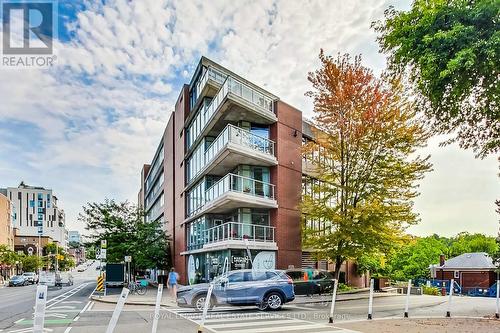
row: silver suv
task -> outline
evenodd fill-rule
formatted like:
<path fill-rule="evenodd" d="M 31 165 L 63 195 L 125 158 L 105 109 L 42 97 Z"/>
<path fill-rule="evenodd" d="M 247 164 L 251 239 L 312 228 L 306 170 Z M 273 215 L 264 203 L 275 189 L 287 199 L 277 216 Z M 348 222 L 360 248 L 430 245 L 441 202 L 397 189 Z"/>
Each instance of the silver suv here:
<path fill-rule="evenodd" d="M 29 283 L 33 284 L 38 283 L 38 277 L 36 273 L 34 272 L 24 272 L 23 275 Z"/>
<path fill-rule="evenodd" d="M 242 306 L 243 305 L 250 305 L 257 306 L 262 310 L 277 310 L 281 308 L 283 304 L 294 300 L 295 296 L 292 280 L 282 271 L 276 270 L 259 271 L 249 270 L 237 270 L 228 272 L 227 277 L 218 277 L 213 280 L 214 286 L 210 303 L 210 308 L 217 305 L 225 304 Z M 209 284 L 205 283 L 190 286 L 180 287 L 177 293 L 177 302 L 180 307 L 194 307 L 197 311 L 202 311 L 204 306 L 209 286 Z"/>

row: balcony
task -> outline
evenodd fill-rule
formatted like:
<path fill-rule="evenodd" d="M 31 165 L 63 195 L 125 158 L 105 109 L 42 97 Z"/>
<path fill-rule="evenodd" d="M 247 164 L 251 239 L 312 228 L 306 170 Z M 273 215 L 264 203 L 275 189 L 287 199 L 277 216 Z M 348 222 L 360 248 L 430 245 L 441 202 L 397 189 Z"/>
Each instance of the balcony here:
<path fill-rule="evenodd" d="M 261 92 L 254 88 L 232 77 L 227 77 L 222 86 L 209 105 L 204 110 L 200 110 L 196 117 L 191 123 L 188 130 L 190 134 L 188 142 L 189 148 L 194 146 L 205 136 L 211 134 L 218 133 L 230 122 L 234 123 L 242 120 L 262 124 L 271 124 L 276 122 L 277 118 L 274 108 L 274 98 Z"/>
<path fill-rule="evenodd" d="M 193 109 L 197 107 L 199 103 L 202 98 L 207 96 L 212 98 L 219 90 L 221 86 L 225 81 L 227 77 L 227 75 L 217 70 L 212 67 L 208 67 L 205 72 L 201 78 L 196 84 L 196 103 Z"/>
<path fill-rule="evenodd" d="M 200 166 L 194 165 L 190 172 L 189 183 L 192 184 L 201 176 L 206 173 L 222 176 L 240 164 L 267 166 L 272 166 L 277 165 L 277 160 L 275 156 L 275 145 L 273 141 L 259 136 L 239 127 L 229 124 L 217 137 L 206 150 L 203 157 L 203 164 Z"/>
<path fill-rule="evenodd" d="M 247 242 L 249 248 L 276 250 L 277 248 L 275 241 L 275 229 L 274 227 L 234 222 L 227 222 L 221 225 L 213 227 L 204 231 L 204 242 L 203 249 L 216 250 L 230 248 L 246 248 Z"/>
<path fill-rule="evenodd" d="M 227 213 L 239 207 L 258 208 L 278 208 L 275 198 L 275 185 L 234 174 L 229 173 L 205 191 L 205 196 L 204 200 L 205 204 L 192 213 L 189 219 L 208 213 Z"/>

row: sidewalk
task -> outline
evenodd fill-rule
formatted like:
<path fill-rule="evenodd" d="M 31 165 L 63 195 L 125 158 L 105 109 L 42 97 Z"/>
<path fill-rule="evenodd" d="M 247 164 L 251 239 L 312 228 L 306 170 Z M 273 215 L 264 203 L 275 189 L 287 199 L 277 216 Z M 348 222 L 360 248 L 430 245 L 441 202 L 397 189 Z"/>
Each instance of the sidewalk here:
<path fill-rule="evenodd" d="M 131 305 L 143 305 L 154 306 L 156 301 L 157 289 L 153 287 L 148 287 L 147 294 L 142 296 L 137 294 L 129 295 L 126 301 L 126 304 Z M 339 292 L 337 295 L 336 301 L 346 301 L 362 299 L 368 299 L 369 295 L 369 288 L 364 289 L 360 289 L 344 292 Z M 325 295 L 314 295 L 313 297 L 305 296 L 296 296 L 295 300 L 288 304 L 306 304 L 331 302 L 332 296 L 330 293 Z M 161 302 L 161 306 L 173 308 L 177 308 L 177 305 L 170 295 L 170 289 L 164 288 Z M 119 294 L 115 295 L 100 296 L 92 295 L 92 300 L 100 302 L 116 304 Z M 389 292 L 374 293 L 374 298 L 393 296 L 403 296 L 400 294 Z"/>

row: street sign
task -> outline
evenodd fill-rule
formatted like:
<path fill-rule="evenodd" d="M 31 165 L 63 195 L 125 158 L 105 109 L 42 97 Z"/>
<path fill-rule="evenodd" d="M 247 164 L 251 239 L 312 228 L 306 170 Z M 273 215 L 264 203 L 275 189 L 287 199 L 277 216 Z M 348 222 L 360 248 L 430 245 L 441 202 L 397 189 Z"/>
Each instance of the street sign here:
<path fill-rule="evenodd" d="M 132 258 L 131 256 L 125 256 L 124 260 L 125 259 L 124 261 L 127 262 L 131 262 Z"/>
<path fill-rule="evenodd" d="M 101 240 L 101 247 L 102 249 L 106 249 L 107 247 L 107 240 Z"/>
<path fill-rule="evenodd" d="M 104 248 L 102 248 L 100 252 L 100 259 L 106 259 L 106 253 L 107 255 L 106 251 L 108 251 Z"/>

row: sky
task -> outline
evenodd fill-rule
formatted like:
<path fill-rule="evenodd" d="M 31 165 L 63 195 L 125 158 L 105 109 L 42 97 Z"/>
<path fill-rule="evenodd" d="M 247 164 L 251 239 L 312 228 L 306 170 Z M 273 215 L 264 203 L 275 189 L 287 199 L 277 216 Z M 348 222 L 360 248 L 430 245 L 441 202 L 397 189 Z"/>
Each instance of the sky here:
<path fill-rule="evenodd" d="M 372 21 L 383 19 L 383 11 L 391 5 L 403 10 L 409 8 L 411 1 L 326 1 L 272 0 L 207 1 L 113 0 L 104 2 L 92 1 L 58 1 L 58 36 L 54 43 L 54 51 L 57 56 L 56 65 L 49 69 L 0 69 L 0 187 L 17 186 L 21 180 L 28 184 L 52 188 L 65 212 L 68 229 L 84 231 L 84 227 L 76 220 L 83 204 L 109 198 L 136 202 L 142 164 L 150 163 L 183 82 L 188 83 L 200 57 L 204 55 L 268 90 L 290 104 L 302 110 L 306 117 L 312 117 L 312 101 L 303 94 L 310 89 L 306 74 L 319 66 L 318 55 L 321 47 L 328 54 L 346 53 L 362 55 L 364 64 L 380 75 L 386 64 L 384 55 L 379 53 L 375 32 L 369 27 Z M 415 210 L 420 213 L 421 223 L 408 229 L 411 233 L 422 236 L 434 233 L 449 236 L 464 231 L 496 235 L 499 216 L 494 211 L 494 202 L 500 195 L 498 164 L 495 157 L 476 159 L 471 151 L 460 150 L 456 145 L 439 147 L 442 137 L 430 139 L 429 145 L 420 153 L 430 154 L 434 169 L 420 184 L 421 196 L 415 200 Z"/>

